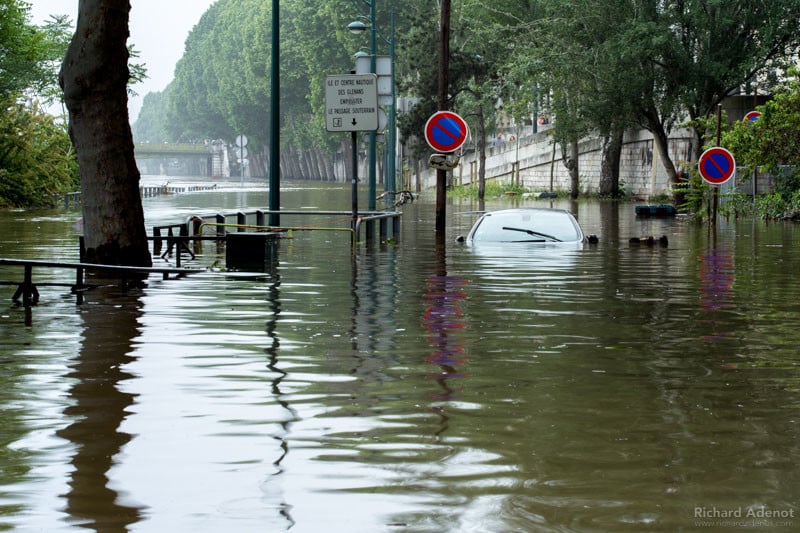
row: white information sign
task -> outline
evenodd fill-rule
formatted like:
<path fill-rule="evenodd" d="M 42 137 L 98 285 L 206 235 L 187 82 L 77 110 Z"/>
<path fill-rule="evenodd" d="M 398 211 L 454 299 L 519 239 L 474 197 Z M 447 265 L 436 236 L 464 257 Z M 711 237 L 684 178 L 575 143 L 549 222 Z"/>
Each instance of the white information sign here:
<path fill-rule="evenodd" d="M 352 74 L 348 75 L 327 75 L 325 88 L 326 100 L 326 130 L 330 132 L 377 131 L 378 127 L 378 113 L 377 78 L 375 74 Z"/>

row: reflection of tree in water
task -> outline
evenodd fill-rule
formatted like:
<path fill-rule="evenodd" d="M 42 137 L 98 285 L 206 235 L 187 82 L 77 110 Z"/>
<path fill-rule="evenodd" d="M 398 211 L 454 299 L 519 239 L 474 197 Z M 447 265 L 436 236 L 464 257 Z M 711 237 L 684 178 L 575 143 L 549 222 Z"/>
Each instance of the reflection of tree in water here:
<path fill-rule="evenodd" d="M 73 469 L 69 483 L 70 489 L 66 495 L 68 519 L 85 528 L 104 532 L 127 531 L 129 525 L 138 522 L 141 517 L 141 508 L 120 504 L 118 492 L 109 487 L 108 473 L 114 464 L 114 458 L 131 438 L 130 434 L 118 431 L 128 413 L 126 409 L 134 403 L 134 395 L 122 392 L 118 385 L 132 376 L 121 369 L 135 359 L 130 356 L 131 340 L 137 335 L 137 320 L 140 315 L 140 301 L 127 301 L 122 307 L 111 309 L 104 305 L 86 306 L 82 314 L 85 326 L 81 351 L 75 360 L 68 378 L 75 381 L 69 392 L 73 403 L 64 413 L 75 422 L 57 433 L 75 445 L 75 453 L 71 462 Z"/>

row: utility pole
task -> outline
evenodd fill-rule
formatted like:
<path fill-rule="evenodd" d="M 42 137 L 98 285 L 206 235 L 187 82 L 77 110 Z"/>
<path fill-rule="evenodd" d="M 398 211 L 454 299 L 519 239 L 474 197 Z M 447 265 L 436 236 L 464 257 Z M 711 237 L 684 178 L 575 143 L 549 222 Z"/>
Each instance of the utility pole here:
<path fill-rule="evenodd" d="M 440 37 L 440 50 L 438 80 L 438 111 L 447 111 L 449 76 L 450 30 L 451 0 L 442 0 L 441 4 Z M 444 238 L 446 223 L 446 192 L 447 170 L 437 168 L 436 179 L 436 207 L 435 228 L 437 239 Z"/>

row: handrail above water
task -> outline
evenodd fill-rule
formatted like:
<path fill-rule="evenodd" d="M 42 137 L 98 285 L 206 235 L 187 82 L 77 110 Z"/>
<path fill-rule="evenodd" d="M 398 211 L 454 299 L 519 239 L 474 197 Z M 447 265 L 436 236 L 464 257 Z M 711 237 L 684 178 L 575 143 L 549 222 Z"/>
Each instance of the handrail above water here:
<path fill-rule="evenodd" d="M 164 280 L 168 279 L 171 274 L 178 277 L 205 271 L 204 269 L 194 269 L 167 267 L 157 267 L 110 265 L 80 262 L 74 262 L 4 258 L 0 258 L 0 266 L 20 266 L 24 268 L 24 278 L 22 282 L 2 282 L 6 285 L 17 285 L 17 289 L 11 300 L 18 303 L 21 299 L 24 307 L 29 307 L 38 303 L 39 293 L 33 278 L 32 272 L 34 267 L 41 268 L 53 268 L 74 269 L 76 273 L 75 284 L 70 285 L 72 292 L 77 294 L 79 303 L 83 302 L 81 292 L 89 287 L 84 282 L 84 271 L 94 271 L 114 273 L 125 281 L 128 275 L 139 275 L 156 273 L 161 274 Z"/>
<path fill-rule="evenodd" d="M 189 217 L 183 223 L 153 226 L 154 254 L 161 255 L 161 241 L 176 243 L 180 241 L 173 236 L 174 230 L 178 230 L 182 242 L 195 239 L 203 239 L 202 228 L 208 226 L 217 228 L 217 234 L 223 238 L 226 228 L 236 228 L 240 231 L 248 230 L 261 231 L 336 231 L 351 233 L 351 246 L 356 246 L 361 240 L 361 226 L 367 222 L 366 234 L 368 243 L 374 238 L 374 222 L 379 222 L 379 238 L 384 241 L 388 234 L 386 220 L 392 220 L 392 234 L 396 239 L 400 233 L 400 220 L 403 213 L 395 210 L 389 211 L 364 211 L 353 217 L 352 212 L 335 210 L 255 210 L 198 214 Z M 266 223 L 269 215 L 290 216 L 334 216 L 338 219 L 326 223 L 346 221 L 349 227 L 340 228 L 320 227 L 320 224 L 304 225 L 271 226 Z M 255 223 L 248 221 L 248 217 L 255 217 Z M 161 231 L 167 231 L 170 235 L 164 236 Z"/>
<path fill-rule="evenodd" d="M 81 268 L 85 270 L 107 271 L 119 273 L 159 273 L 168 276 L 169 274 L 184 275 L 204 271 L 204 269 L 198 269 L 167 267 L 156 267 L 113 265 L 79 262 L 70 262 L 39 260 L 0 258 L 0 265 L 31 266 L 54 268 L 76 269 Z"/>

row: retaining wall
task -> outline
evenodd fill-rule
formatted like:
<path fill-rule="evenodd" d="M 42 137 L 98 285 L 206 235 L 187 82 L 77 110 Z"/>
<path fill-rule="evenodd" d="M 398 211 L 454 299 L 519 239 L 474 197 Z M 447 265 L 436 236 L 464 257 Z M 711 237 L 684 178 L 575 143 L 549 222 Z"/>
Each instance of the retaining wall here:
<path fill-rule="evenodd" d="M 521 185 L 534 191 L 546 191 L 553 190 L 570 190 L 570 178 L 561 156 L 560 148 L 554 149 L 551 135 L 546 131 L 494 146 L 487 151 L 486 168 L 486 179 L 504 183 L 512 183 L 516 178 L 518 161 L 518 178 Z M 631 196 L 646 197 L 670 193 L 671 184 L 655 150 L 652 135 L 645 131 L 634 131 L 625 134 L 620 166 L 620 184 Z M 598 193 L 602 153 L 601 138 L 586 138 L 579 143 L 579 169 L 581 194 Z M 678 167 L 679 162 L 691 160 L 693 138 L 688 130 L 679 130 L 669 139 L 669 149 L 672 159 Z M 466 185 L 477 181 L 477 151 L 462 156 L 459 166 L 452 173 L 453 183 Z M 421 166 L 421 182 L 423 188 L 436 187 L 436 172 L 423 162 Z"/>

